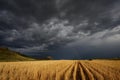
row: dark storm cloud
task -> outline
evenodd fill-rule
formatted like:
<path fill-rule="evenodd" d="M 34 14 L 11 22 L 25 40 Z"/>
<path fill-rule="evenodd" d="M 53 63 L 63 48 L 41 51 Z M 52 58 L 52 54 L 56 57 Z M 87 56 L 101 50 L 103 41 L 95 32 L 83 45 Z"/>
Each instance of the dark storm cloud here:
<path fill-rule="evenodd" d="M 27 17 L 29 18 L 31 16 L 36 18 L 40 20 L 41 21 L 42 21 L 49 18 L 50 16 L 56 13 L 56 11 L 54 5 L 54 1 L 53 3 L 54 0 L 49 1 L 51 0 L 9 0 L 11 1 L 7 0 L 1 0 L 0 3 L 1 4 L 0 7 L 1 10 L 7 10 L 14 13 L 15 15 Z"/>
<path fill-rule="evenodd" d="M 84 27 L 81 29 L 88 30 L 92 30 L 94 32 L 105 29 L 107 29 L 113 26 L 114 25 L 115 25 L 112 20 L 113 20 L 114 17 L 115 19 L 118 18 L 120 17 L 118 16 L 117 15 L 119 15 L 119 2 L 116 0 L 79 0 L 73 1 L 75 0 L 70 0 L 61 7 L 60 8 L 60 13 L 62 16 L 60 17 L 64 18 L 68 18 L 73 22 L 71 23 L 76 25 L 80 24 L 83 20 L 88 20 L 89 27 L 88 25 L 88 27 Z M 99 23 L 99 25 L 95 26 L 95 23 Z M 64 15 L 64 16 L 62 15 L 63 13 Z M 115 14 L 116 16 L 116 18 L 115 18 Z M 95 31 L 93 30 L 96 29 Z"/>
<path fill-rule="evenodd" d="M 65 58 L 69 58 L 69 59 L 81 57 L 79 58 L 85 58 L 97 56 L 104 56 L 111 55 L 107 57 L 110 57 L 114 55 L 118 56 L 119 49 L 120 44 L 120 7 L 119 9 L 120 1 L 118 0 L 0 0 L 0 45 L 2 46 L 6 46 L 18 51 L 25 53 L 39 53 L 42 55 L 51 55 L 55 57 L 57 58 L 55 59 Z M 109 54 L 105 52 L 110 51 Z M 112 48 L 108 46 L 112 46 L 114 48 Z"/>

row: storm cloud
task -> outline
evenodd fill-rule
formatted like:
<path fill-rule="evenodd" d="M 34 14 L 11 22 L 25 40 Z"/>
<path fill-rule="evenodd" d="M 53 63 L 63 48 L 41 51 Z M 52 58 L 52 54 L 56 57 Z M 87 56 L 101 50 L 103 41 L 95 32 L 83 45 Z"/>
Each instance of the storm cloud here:
<path fill-rule="evenodd" d="M 119 4 L 120 6 L 120 1 L 118 0 L 43 0 L 0 0 L 0 46 L 5 46 L 28 55 L 40 55 L 52 56 L 56 59 L 71 59 L 92 58 L 102 58 L 119 57 L 120 48 L 120 9 Z"/>

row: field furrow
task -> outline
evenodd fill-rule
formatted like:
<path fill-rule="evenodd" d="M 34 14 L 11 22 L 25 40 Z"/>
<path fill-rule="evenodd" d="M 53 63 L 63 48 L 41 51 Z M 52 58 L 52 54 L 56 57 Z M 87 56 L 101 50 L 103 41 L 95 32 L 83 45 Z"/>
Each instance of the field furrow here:
<path fill-rule="evenodd" d="M 60 70 L 62 71 L 56 72 L 56 80 L 65 80 L 65 76 L 66 78 L 65 74 L 67 71 L 68 70 L 72 67 L 73 64 L 65 66 L 63 69 Z"/>
<path fill-rule="evenodd" d="M 93 73 L 94 79 L 95 80 L 104 80 L 104 76 L 97 70 L 92 67 L 91 66 L 88 62 L 84 62 L 86 63 L 84 64 L 87 68 L 87 70 L 88 68 L 91 73 L 92 75 Z"/>
<path fill-rule="evenodd" d="M 120 60 L 119 59 L 116 63 L 116 60 L 110 61 L 95 60 L 91 61 L 85 60 L 57 60 L 59 61 L 52 60 L 54 61 L 50 60 L 52 61 L 39 61 L 21 62 L 1 62 L 0 65 L 0 80 L 120 80 L 120 67 L 119 69 L 120 64 Z M 114 65 L 111 64 L 113 63 Z M 108 66 L 107 64 L 108 62 Z"/>
<path fill-rule="evenodd" d="M 68 68 L 64 74 L 63 72 L 64 76 L 64 80 L 73 80 L 73 75 L 75 63 L 73 63 L 73 64 L 69 69 Z"/>
<path fill-rule="evenodd" d="M 81 67 L 83 70 L 86 76 L 86 79 L 84 80 L 94 80 L 94 76 L 93 75 L 85 65 L 81 62 L 80 63 Z"/>
<path fill-rule="evenodd" d="M 105 79 L 105 80 L 109 80 L 107 79 L 112 80 L 120 80 L 120 77 L 115 74 L 120 74 L 119 71 L 117 71 L 114 69 L 108 66 L 106 66 L 99 64 L 95 63 L 91 63 L 91 66 L 96 70 L 98 70 L 98 72 L 102 73 Z"/>

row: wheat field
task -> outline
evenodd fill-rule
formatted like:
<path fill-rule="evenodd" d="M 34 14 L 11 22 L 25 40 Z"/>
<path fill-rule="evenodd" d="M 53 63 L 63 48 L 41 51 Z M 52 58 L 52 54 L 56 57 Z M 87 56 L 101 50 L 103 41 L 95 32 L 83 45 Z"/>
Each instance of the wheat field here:
<path fill-rule="evenodd" d="M 52 61 L 35 61 L 17 62 L 0 62 L 0 80 L 120 80 L 120 60 L 87 60 L 57 60 L 59 61 L 52 60 L 54 61 L 50 60 Z"/>

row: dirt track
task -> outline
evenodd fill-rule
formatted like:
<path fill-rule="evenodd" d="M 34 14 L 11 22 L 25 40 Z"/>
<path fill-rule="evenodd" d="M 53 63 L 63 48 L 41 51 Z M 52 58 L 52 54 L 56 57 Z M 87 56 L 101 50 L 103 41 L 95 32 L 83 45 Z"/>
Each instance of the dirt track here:
<path fill-rule="evenodd" d="M 58 61 L 42 61 L 24 62 L 1 62 L 0 65 L 0 80 L 120 80 L 120 60 L 94 60 L 90 61 L 86 60 L 79 60 L 81 61 L 75 60 L 62 60 Z"/>

